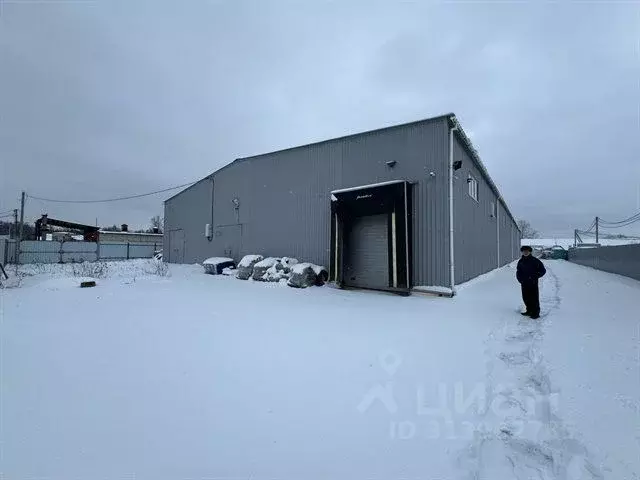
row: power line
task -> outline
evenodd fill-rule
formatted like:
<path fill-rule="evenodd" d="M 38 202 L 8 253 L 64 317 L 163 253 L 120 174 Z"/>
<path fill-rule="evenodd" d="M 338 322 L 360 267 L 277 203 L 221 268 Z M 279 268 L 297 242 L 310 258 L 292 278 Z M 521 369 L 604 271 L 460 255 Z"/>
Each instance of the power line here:
<path fill-rule="evenodd" d="M 600 237 L 604 239 L 620 239 L 622 240 L 631 239 L 635 240 L 640 239 L 640 237 L 632 235 L 615 235 L 608 233 L 606 233 L 602 234 L 601 232 Z M 585 232 L 579 231 L 577 232 L 587 236 L 594 237 L 596 233 L 590 232 Z"/>
<path fill-rule="evenodd" d="M 640 220 L 640 216 L 636 216 L 638 217 L 633 217 L 623 222 L 609 223 L 605 223 L 601 224 L 602 226 L 607 227 L 616 227 L 621 225 L 625 225 L 629 224 L 634 223 Z"/>
<path fill-rule="evenodd" d="M 192 185 L 197 182 L 194 181 L 180 185 L 141 194 L 97 200 L 66 200 L 43 198 L 27 194 L 28 199 L 29 198 L 47 202 L 62 203 L 76 203 L 80 204 L 113 202 L 138 198 L 162 193 Z"/>
<path fill-rule="evenodd" d="M 590 226 L 585 230 L 579 231 L 584 233 L 591 232 L 594 228 L 596 224 L 596 220 L 594 219 Z"/>
<path fill-rule="evenodd" d="M 640 219 L 640 212 L 639 212 L 626 219 L 614 222 L 607 221 L 605 220 L 601 220 L 602 225 L 603 224 L 612 225 L 617 225 L 625 223 L 632 222 L 632 223 Z"/>
<path fill-rule="evenodd" d="M 617 225 L 601 225 L 601 228 L 612 229 L 618 228 L 622 228 L 628 226 L 629 226 L 640 221 L 640 217 L 636 219 L 623 224 Z"/>

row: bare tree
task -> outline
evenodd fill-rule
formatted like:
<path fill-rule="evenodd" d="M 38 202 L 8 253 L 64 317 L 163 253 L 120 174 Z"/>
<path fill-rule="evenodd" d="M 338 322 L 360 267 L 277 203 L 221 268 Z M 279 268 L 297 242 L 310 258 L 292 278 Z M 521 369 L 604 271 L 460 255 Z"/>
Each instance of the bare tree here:
<path fill-rule="evenodd" d="M 539 238 L 539 232 L 532 228 L 531 224 L 527 220 L 519 219 L 517 224 L 522 233 L 522 238 Z"/>
<path fill-rule="evenodd" d="M 163 233 L 163 218 L 158 215 L 151 217 L 150 222 L 150 232 L 153 232 L 155 228 L 157 228 L 159 233 Z"/>

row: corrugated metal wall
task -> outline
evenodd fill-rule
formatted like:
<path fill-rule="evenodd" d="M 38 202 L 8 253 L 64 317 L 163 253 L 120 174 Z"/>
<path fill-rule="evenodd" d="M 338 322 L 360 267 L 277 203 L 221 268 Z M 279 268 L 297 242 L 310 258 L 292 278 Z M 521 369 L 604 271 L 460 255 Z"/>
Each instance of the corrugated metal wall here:
<path fill-rule="evenodd" d="M 455 267 L 455 283 L 459 284 L 511 261 L 516 258 L 519 247 L 518 231 L 515 224 L 485 178 L 460 140 L 456 138 L 454 142 L 454 160 L 462 160 L 462 168 L 456 171 L 454 179 Z M 478 183 L 478 202 L 469 195 L 468 178 L 470 174 Z M 498 208 L 497 216 L 492 214 L 492 203 Z M 500 254 L 498 254 L 498 228 L 500 233 Z"/>
<path fill-rule="evenodd" d="M 634 244 L 632 245 L 626 245 L 586 248 L 570 248 L 568 254 L 569 261 L 608 272 L 626 276 L 640 281 L 640 245 Z"/>
<path fill-rule="evenodd" d="M 175 262 L 177 257 L 176 247 L 182 248 L 182 245 L 171 245 L 171 238 L 180 238 L 176 233 L 183 233 L 188 240 L 184 242 L 184 258 L 186 263 L 202 262 L 206 258 L 208 253 L 213 251 L 213 246 L 205 236 L 205 224 L 212 222 L 212 180 L 207 177 L 179 194 L 170 201 L 165 202 L 164 219 L 163 258 Z"/>
<path fill-rule="evenodd" d="M 509 263 L 519 256 L 520 241 L 519 238 L 519 232 L 515 224 L 507 212 L 502 202 L 499 203 L 500 243 L 500 264 L 501 266 Z"/>
<path fill-rule="evenodd" d="M 330 240 L 330 190 L 399 179 L 413 181 L 413 268 L 415 285 L 445 285 L 448 278 L 448 236 L 447 179 L 448 125 L 444 117 L 239 160 L 214 173 L 214 237 L 210 243 L 204 237 L 204 225 L 211 222 L 211 195 L 209 182 L 201 182 L 165 202 L 165 243 L 171 230 L 182 229 L 185 233 L 184 262 L 200 262 L 210 255 L 224 255 L 224 229 L 232 225 L 240 225 L 241 243 L 238 258 L 251 252 L 277 256 L 286 255 L 325 265 L 329 264 Z M 165 257 L 175 262 L 171 245 L 165 245 Z M 394 168 L 389 168 L 385 163 L 392 160 L 397 162 Z"/>
<path fill-rule="evenodd" d="M 498 264 L 497 257 L 497 232 L 496 217 L 491 216 L 491 204 L 496 202 L 496 196 L 467 151 L 456 137 L 454 144 L 454 161 L 462 160 L 462 168 L 454 172 L 454 186 L 455 282 L 459 284 L 495 268 Z M 478 183 L 478 202 L 469 195 L 469 187 L 468 178 L 470 174 Z"/>

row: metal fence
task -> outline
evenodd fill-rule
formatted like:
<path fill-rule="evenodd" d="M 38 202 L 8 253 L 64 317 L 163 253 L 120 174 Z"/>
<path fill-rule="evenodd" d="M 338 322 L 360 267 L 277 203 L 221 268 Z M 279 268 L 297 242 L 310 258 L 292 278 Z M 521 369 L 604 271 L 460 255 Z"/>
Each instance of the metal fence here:
<path fill-rule="evenodd" d="M 11 263 L 15 263 L 16 247 L 16 241 L 8 239 L 0 239 L 0 263 L 5 264 Z"/>
<path fill-rule="evenodd" d="M 122 260 L 140 258 L 151 258 L 156 250 L 162 246 L 158 243 L 150 244 L 125 243 L 117 244 L 110 243 L 104 244 L 93 242 L 83 242 L 73 241 L 69 242 L 47 241 L 21 241 L 18 246 L 16 240 L 0 240 L 0 263 L 16 263 L 16 258 L 19 264 L 44 263 L 64 263 L 93 262 L 100 260 Z"/>
<path fill-rule="evenodd" d="M 640 244 L 625 245 L 587 248 L 570 248 L 568 252 L 568 257 L 569 261 L 608 272 L 623 275 L 640 281 Z"/>

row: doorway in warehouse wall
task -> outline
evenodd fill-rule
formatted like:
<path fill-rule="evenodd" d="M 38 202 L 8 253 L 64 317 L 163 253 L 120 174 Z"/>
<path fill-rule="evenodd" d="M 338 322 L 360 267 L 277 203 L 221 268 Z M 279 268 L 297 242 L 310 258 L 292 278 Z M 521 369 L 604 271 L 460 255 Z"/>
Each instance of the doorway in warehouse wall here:
<path fill-rule="evenodd" d="M 169 244 L 170 256 L 169 261 L 172 263 L 184 263 L 185 257 L 185 237 L 183 229 L 176 229 L 169 232 Z"/>
<path fill-rule="evenodd" d="M 392 291 L 397 293 L 408 294 L 412 284 L 411 259 L 411 185 L 402 179 L 375 184 L 332 191 L 331 214 L 331 254 L 330 279 L 340 286 Z"/>

